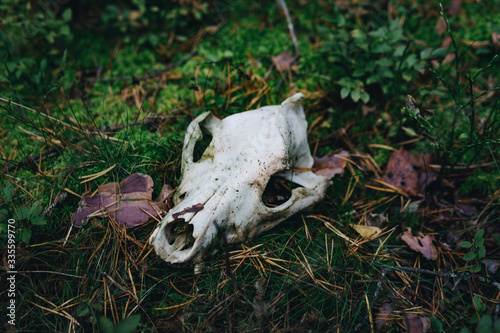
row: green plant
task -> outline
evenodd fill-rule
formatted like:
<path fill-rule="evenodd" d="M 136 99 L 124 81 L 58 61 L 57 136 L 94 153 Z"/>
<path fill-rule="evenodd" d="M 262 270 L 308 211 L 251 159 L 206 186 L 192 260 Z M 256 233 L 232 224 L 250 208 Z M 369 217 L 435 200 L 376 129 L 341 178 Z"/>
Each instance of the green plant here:
<path fill-rule="evenodd" d="M 450 28 L 442 7 L 441 8 L 441 15 L 445 20 L 448 26 L 448 33 L 452 41 L 452 50 L 455 55 L 453 62 L 454 73 L 450 76 L 443 67 L 443 75 L 432 69 L 430 70 L 446 89 L 453 105 L 446 110 L 436 110 L 432 112 L 433 116 L 424 114 L 417 106 L 413 97 L 409 95 L 407 97 L 405 110 L 412 120 L 420 127 L 422 134 L 426 136 L 440 154 L 440 161 L 442 166 L 441 173 L 446 175 L 459 164 L 469 167 L 474 163 L 488 155 L 494 156 L 497 151 L 493 149 L 500 141 L 498 134 L 500 127 L 500 107 L 498 98 L 493 97 L 491 103 L 483 98 L 488 94 L 498 91 L 500 88 L 494 87 L 478 94 L 474 92 L 474 86 L 480 84 L 486 74 L 494 68 L 500 59 L 497 54 L 485 65 L 477 70 L 473 74 L 463 73 L 460 64 L 464 57 L 464 53 L 460 53 L 457 43 Z M 461 83 L 460 77 L 465 79 L 467 84 Z"/>
<path fill-rule="evenodd" d="M 136 314 L 128 317 L 122 320 L 115 326 L 110 319 L 105 317 L 101 317 L 99 321 L 101 332 L 106 333 L 132 333 L 138 326 L 140 322 L 140 318 L 141 318 L 140 314 Z"/>
<path fill-rule="evenodd" d="M 483 333 L 496 333 L 500 332 L 500 319 L 494 320 L 490 315 L 486 313 L 486 306 L 483 301 L 479 296 L 475 295 L 473 297 L 473 304 L 475 309 L 475 313 L 469 321 L 470 324 L 477 324 L 476 328 L 476 332 Z M 462 328 L 460 333 L 469 333 L 472 331 L 467 328 Z"/>
<path fill-rule="evenodd" d="M 60 46 L 66 45 L 72 41 L 73 37 L 71 26 L 73 15 L 71 8 L 60 6 L 54 1 L 49 6 L 46 1 L 40 1 L 33 8 L 28 1 L 9 1 L 3 1 L 0 7 L 0 16 L 2 20 L 0 27 L 0 84 L 6 87 L 27 90 L 31 93 L 41 94 L 50 89 L 57 79 L 57 71 L 54 76 L 54 68 L 59 65 L 62 54 L 65 48 Z"/>
<path fill-rule="evenodd" d="M 468 195 L 480 193 L 484 195 L 488 195 L 494 193 L 500 186 L 500 170 L 493 170 L 490 172 L 480 169 L 474 172 L 474 174 L 466 178 L 462 185 L 460 187 L 460 192 L 464 194 L 464 195 Z"/>
<path fill-rule="evenodd" d="M 9 209 L 0 209 L 0 219 L 5 219 L 10 213 L 12 217 L 16 222 L 16 226 L 18 227 L 16 240 L 22 240 L 24 243 L 29 244 L 32 234 L 31 225 L 40 226 L 44 225 L 48 222 L 46 220 L 42 215 L 41 200 L 37 200 L 30 205 L 26 205 L 16 208 L 12 212 L 10 204 L 5 206 Z M 2 192 L 4 203 L 10 203 L 12 200 L 14 192 L 14 187 L 10 182 L 6 181 L 3 187 Z M 4 221 L 5 223 L 0 224 L 0 232 L 7 232 L 7 221 Z M 2 237 L 2 245 L 3 244 L 5 240 Z"/>
<path fill-rule="evenodd" d="M 467 249 L 471 249 L 471 251 L 467 253 L 463 256 L 463 260 L 468 261 L 476 260 L 476 263 L 470 267 L 470 271 L 476 273 L 481 270 L 481 260 L 485 257 L 486 253 L 486 249 L 484 245 L 484 239 L 483 237 L 484 233 L 484 229 L 480 229 L 475 235 L 472 242 L 466 241 L 461 242 L 459 245 L 463 248 Z"/>
<path fill-rule="evenodd" d="M 389 100 L 405 89 L 409 82 L 415 78 L 416 74 L 424 71 L 424 64 L 433 49 L 427 48 L 417 52 L 418 46 L 414 44 L 399 20 L 391 20 L 381 17 L 375 20 L 353 25 L 354 20 L 349 20 L 350 14 L 341 12 L 336 6 L 331 16 L 326 16 L 322 25 L 318 27 L 319 37 L 324 41 L 319 53 L 329 62 L 329 68 L 325 70 L 341 88 L 340 95 L 343 100 L 349 96 L 355 103 L 360 100 L 364 103 Z M 331 68 L 336 70 L 331 72 Z"/>

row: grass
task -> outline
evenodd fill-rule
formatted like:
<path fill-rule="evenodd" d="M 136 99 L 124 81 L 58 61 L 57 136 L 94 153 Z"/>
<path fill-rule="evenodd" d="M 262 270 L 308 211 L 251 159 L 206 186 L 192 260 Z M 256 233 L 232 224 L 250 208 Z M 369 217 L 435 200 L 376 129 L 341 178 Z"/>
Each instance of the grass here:
<path fill-rule="evenodd" d="M 87 16 L 67 21 L 69 5 L 41 25 L 55 37 L 53 44 L 46 44 L 41 33 L 19 52 L 0 53 L 6 71 L 11 74 L 2 79 L 0 149 L 3 158 L 0 237 L 2 254 L 8 251 L 8 219 L 16 217 L 16 329 L 20 331 L 114 331 L 110 324 L 121 325 L 120 331 L 294 332 L 303 331 L 401 331 L 419 321 L 429 321 L 436 332 L 475 331 L 497 321 L 499 271 L 488 273 L 489 262 L 498 263 L 500 231 L 498 227 L 498 137 L 499 115 L 496 46 L 492 43 L 476 49 L 466 41 L 486 41 L 498 28 L 493 18 L 473 29 L 468 29 L 486 12 L 469 2 L 456 14 L 449 14 L 450 4 L 445 2 L 442 15 L 438 4 L 422 3 L 354 5 L 288 3 L 302 55 L 290 72 L 278 72 L 270 59 L 284 51 L 294 52 L 285 19 L 275 4 L 265 8 L 256 2 L 211 6 L 199 1 L 178 5 L 177 16 L 162 24 L 169 13 L 139 0 L 135 5 L 96 11 L 97 3 L 90 2 Z M 300 213 L 249 243 L 230 245 L 217 242 L 200 275 L 193 274 L 193 267 L 171 267 L 157 257 L 147 241 L 157 223 L 154 219 L 140 227 L 126 230 L 108 218 L 96 218 L 81 229 L 71 228 L 71 217 L 84 193 L 94 192 L 99 185 L 123 179 L 136 171 L 152 176 L 155 196 L 165 182 L 176 187 L 180 182 L 180 154 L 185 130 L 190 121 L 207 109 L 222 117 L 266 105 L 278 104 L 296 90 L 305 93 L 311 151 L 318 157 L 345 148 L 351 156 L 343 174 L 334 177 L 324 200 L 309 211 Z M 430 170 L 438 176 L 428 189 L 411 198 L 378 183 L 393 152 L 401 147 L 418 154 L 432 154 Z M 438 259 L 429 261 L 399 238 L 406 227 L 435 236 Z M 367 223 L 382 227 L 385 233 L 372 240 L 361 237 L 352 226 Z M 475 254 L 469 262 L 462 257 L 472 249 L 459 247 L 462 241 L 483 241 L 486 255 Z M 8 14 L 14 33 L 23 11 L 14 6 L 0 9 Z M 449 33 L 438 34 L 434 27 L 438 18 L 447 17 Z M 382 52 L 385 47 L 397 47 L 399 53 Z M 389 29 L 395 32 L 392 39 L 381 33 Z M 449 47 L 441 44 L 447 35 L 452 39 Z M 2 329 L 12 329 L 2 316 Z M 85 178 L 109 170 L 89 182 Z M 102 25 L 100 33 L 95 32 L 96 21 Z M 1 271 L 4 287 L 7 269 Z M 7 24 L 1 30 L 9 37 Z M 25 65 L 28 58 L 36 65 Z M 491 4 L 490 12 L 499 13 Z"/>

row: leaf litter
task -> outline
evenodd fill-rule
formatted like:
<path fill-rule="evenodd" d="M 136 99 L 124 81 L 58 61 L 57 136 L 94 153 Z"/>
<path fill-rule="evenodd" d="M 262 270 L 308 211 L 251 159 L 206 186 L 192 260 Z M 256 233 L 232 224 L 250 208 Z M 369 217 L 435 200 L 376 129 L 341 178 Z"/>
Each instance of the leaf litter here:
<path fill-rule="evenodd" d="M 434 245 L 433 246 L 434 237 L 430 235 L 424 235 L 419 232 L 417 236 L 413 236 L 411 228 L 409 228 L 402 234 L 401 239 L 413 250 L 419 252 L 426 258 L 429 260 L 436 260 L 438 256 L 438 253 Z"/>
<path fill-rule="evenodd" d="M 84 195 L 81 200 L 77 212 L 72 215 L 72 220 L 73 226 L 80 228 L 93 217 L 109 217 L 116 221 L 120 226 L 124 225 L 128 228 L 136 227 L 144 224 L 153 217 L 161 218 L 161 214 L 165 213 L 168 209 L 169 204 L 161 203 L 170 196 L 173 190 L 169 185 L 164 186 L 156 202 L 152 200 L 153 187 L 154 183 L 151 177 L 143 174 L 135 173 L 118 183 L 114 182 L 104 184 L 98 187 L 95 195 Z"/>

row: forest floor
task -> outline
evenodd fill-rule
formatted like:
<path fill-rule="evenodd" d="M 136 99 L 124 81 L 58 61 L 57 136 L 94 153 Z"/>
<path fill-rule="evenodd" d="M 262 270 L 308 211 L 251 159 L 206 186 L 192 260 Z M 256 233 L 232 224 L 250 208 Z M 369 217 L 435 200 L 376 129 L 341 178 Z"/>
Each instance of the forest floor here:
<path fill-rule="evenodd" d="M 4 332 L 195 332 L 500 332 L 500 179 L 499 156 L 500 100 L 499 85 L 500 15 L 498 1 L 449 0 L 441 4 L 424 1 L 281 1 L 171 0 L 159 4 L 144 0 L 122 3 L 42 1 L 37 2 L 8 0 L 0 4 L 0 152 L 3 163 L 0 215 L 1 293 L 6 307 L 16 301 L 0 322 Z M 153 195 L 140 197 L 146 200 L 158 197 L 165 183 L 176 189 L 181 179 L 181 153 L 186 129 L 191 121 L 207 110 L 219 118 L 281 102 L 299 91 L 303 93 L 310 149 L 316 161 L 311 170 L 331 179 L 324 199 L 309 210 L 297 214 L 257 238 L 241 244 L 226 244 L 217 239 L 199 274 L 195 274 L 193 265 L 171 266 L 159 258 L 148 240 L 172 201 L 161 197 L 161 212 L 129 228 L 122 226 L 107 211 L 81 226 L 74 225 L 72 218 L 88 196 L 102 194 L 102 185 L 123 180 L 138 172 L 153 179 Z M 283 189 L 263 197 L 269 202 L 288 193 Z"/>

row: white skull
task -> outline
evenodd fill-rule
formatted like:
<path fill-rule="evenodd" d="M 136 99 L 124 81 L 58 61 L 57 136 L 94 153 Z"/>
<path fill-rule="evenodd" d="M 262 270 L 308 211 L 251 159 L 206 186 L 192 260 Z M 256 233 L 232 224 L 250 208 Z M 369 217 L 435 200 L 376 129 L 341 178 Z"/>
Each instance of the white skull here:
<path fill-rule="evenodd" d="M 298 93 L 284 101 L 281 105 L 266 107 L 233 115 L 221 120 L 207 112 L 200 115 L 189 125 L 185 138 L 182 156 L 182 181 L 174 195 L 174 206 L 163 219 L 152 235 L 150 241 L 159 256 L 169 263 L 176 264 L 192 262 L 200 263 L 204 255 L 209 251 L 212 240 L 217 236 L 224 236 L 227 243 L 237 243 L 246 241 L 272 228 L 292 215 L 320 201 L 323 197 L 328 183 L 326 178 L 303 169 L 311 169 L 313 162 L 307 140 L 307 124 L 302 106 L 303 94 Z M 272 176 L 279 176 L 301 186 L 292 190 L 290 199 L 275 207 L 267 207 L 261 197 Z M 200 159 L 195 162 L 193 155 L 195 144 L 203 137 L 202 130 L 211 134 L 212 140 Z"/>

